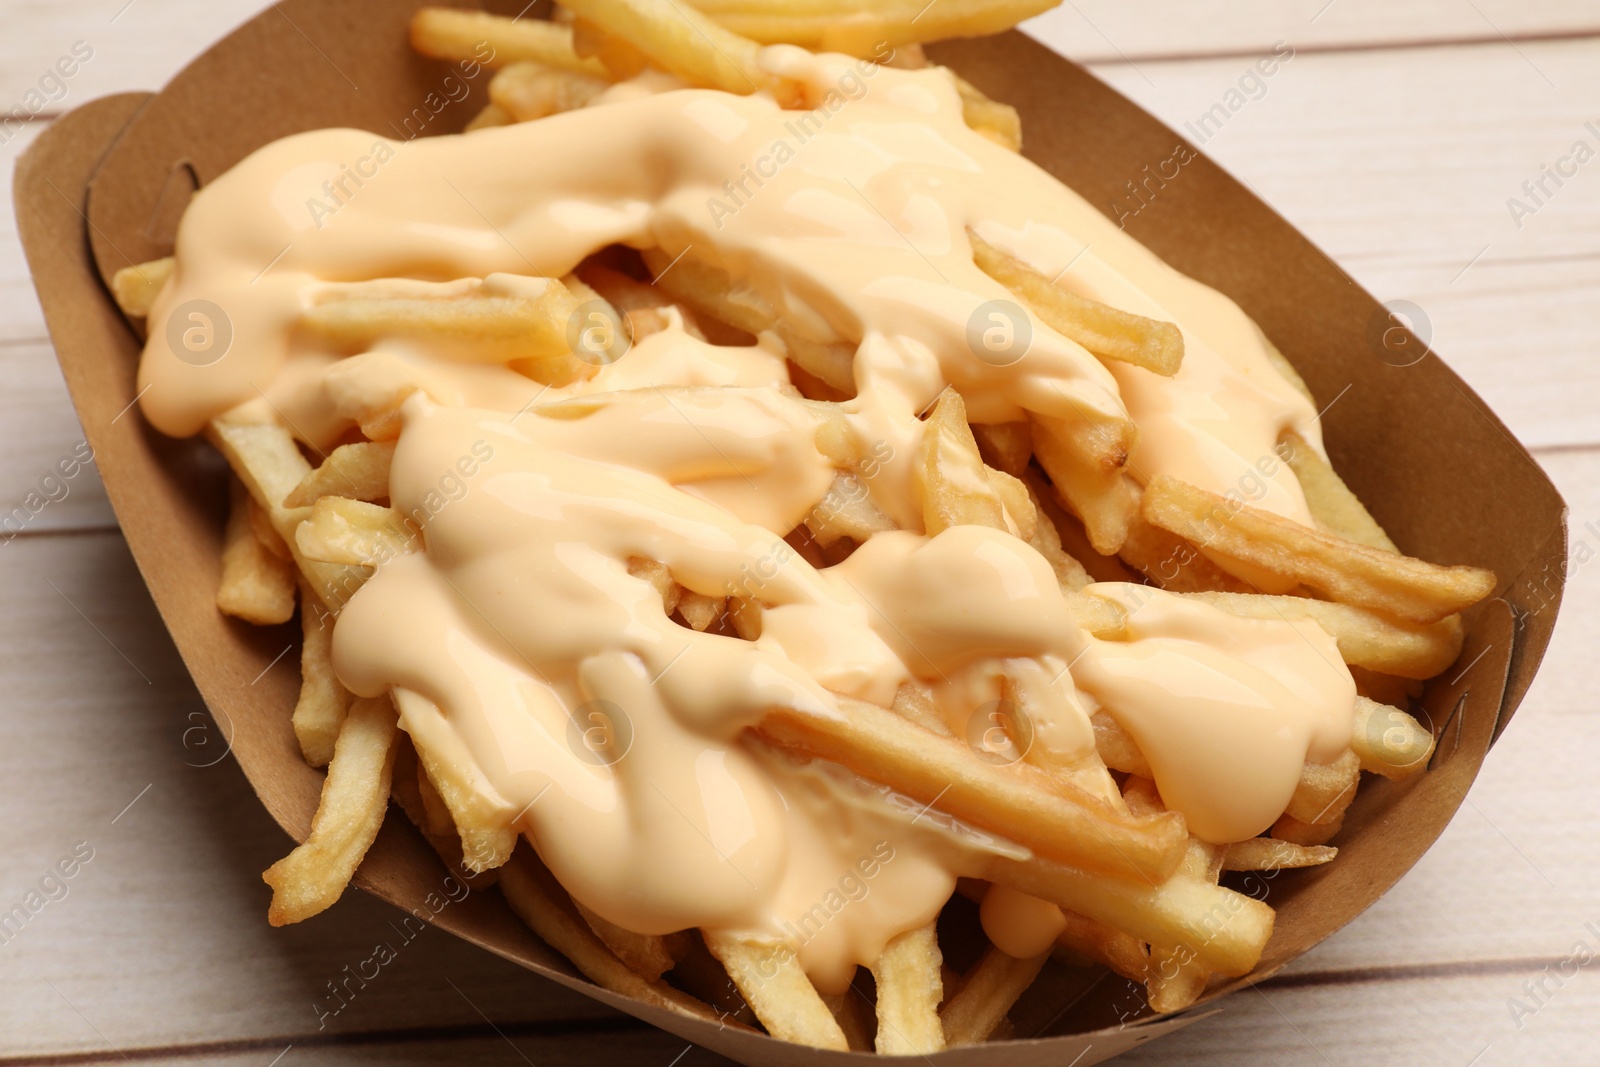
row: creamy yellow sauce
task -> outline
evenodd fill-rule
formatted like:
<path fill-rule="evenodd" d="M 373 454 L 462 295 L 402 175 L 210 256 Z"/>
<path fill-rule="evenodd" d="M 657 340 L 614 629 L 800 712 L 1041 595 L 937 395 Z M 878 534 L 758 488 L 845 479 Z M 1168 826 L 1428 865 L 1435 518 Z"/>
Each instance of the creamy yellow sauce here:
<path fill-rule="evenodd" d="M 1305 760 L 1332 761 L 1348 744 L 1355 689 L 1331 639 L 1313 624 L 1248 621 L 1141 586 L 1091 586 L 1129 611 L 1132 641 L 1096 641 L 1076 626 L 1046 559 L 1010 533 L 968 525 L 925 536 L 914 468 L 925 409 L 948 384 L 962 392 L 972 421 L 1135 419 L 1134 478 L 1169 474 L 1304 522 L 1310 516 L 1291 472 L 1260 468 L 1286 428 L 1320 447 L 1314 409 L 1272 370 L 1250 321 L 1224 296 L 1174 272 L 1047 173 L 969 130 L 946 72 L 883 69 L 777 47 L 766 58 L 807 87 L 817 111 L 781 111 L 769 98 L 675 89 L 660 75 L 615 88 L 589 108 L 532 123 L 396 144 L 354 129 L 310 132 L 267 145 L 197 194 L 179 229 L 175 276 L 155 304 L 139 382 L 144 413 L 166 434 L 193 435 L 215 418 L 279 420 L 317 450 L 347 435 L 363 403 L 408 389 L 389 488 L 392 506 L 421 526 L 424 549 L 389 560 L 344 606 L 334 633 L 335 666 L 346 687 L 363 696 L 395 692 L 403 728 L 466 783 L 482 816 L 525 834 L 567 890 L 605 918 L 646 934 L 696 927 L 750 932 L 789 942 L 820 989 L 837 991 L 895 935 L 928 922 L 984 854 L 1017 849 L 828 765 L 799 763 L 745 732 L 775 706 L 839 714 L 839 695 L 889 705 L 903 684 L 926 690 L 959 738 L 1010 685 L 1048 711 L 1031 733 L 1057 766 L 1094 757 L 1088 713 L 1103 707 L 1138 739 L 1168 805 L 1209 841 L 1260 834 L 1283 811 Z M 818 413 L 790 386 L 782 341 L 767 333 L 747 348 L 707 344 L 678 318 L 578 383 L 549 387 L 448 339 L 386 338 L 349 357 L 296 326 L 303 311 L 339 289 L 383 295 L 447 295 L 475 288 L 529 294 L 615 243 L 708 259 L 762 294 L 804 338 L 855 345 L 855 397 L 842 406 L 862 453 L 877 457 L 866 489 L 902 529 L 875 535 L 838 566 L 814 568 L 783 540 L 822 499 L 838 472 L 817 446 Z M 1011 294 L 972 265 L 968 228 L 1079 294 L 1180 326 L 1187 353 L 1177 378 L 1102 363 L 1037 321 L 1025 356 L 1005 367 L 977 358 L 966 337 L 976 311 Z M 629 573 L 632 558 L 659 560 L 691 591 L 760 599 L 763 630 L 756 641 L 693 631 L 670 618 L 654 585 Z M 1042 952 L 1061 929 L 1054 907 L 996 890 L 982 908 L 986 930 L 1013 955 Z M 174 351 L 163 323 L 194 299 L 221 307 L 233 330 L 227 354 L 208 363 Z"/>

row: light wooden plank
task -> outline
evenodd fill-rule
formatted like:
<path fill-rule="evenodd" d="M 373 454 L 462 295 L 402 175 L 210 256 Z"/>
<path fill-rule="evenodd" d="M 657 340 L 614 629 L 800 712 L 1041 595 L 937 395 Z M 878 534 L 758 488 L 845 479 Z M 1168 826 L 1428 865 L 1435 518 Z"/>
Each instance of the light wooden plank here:
<path fill-rule="evenodd" d="M 1402 4 L 1371 0 L 1163 0 L 1133 4 L 1110 0 L 1066 0 L 1060 6 L 1026 23 L 1027 31 L 1059 51 L 1083 61 L 1147 60 L 1166 57 L 1248 52 L 1266 49 L 1281 39 L 1306 50 L 1348 49 L 1432 41 L 1493 41 L 1588 33 L 1600 30 L 1600 12 L 1583 0 L 1541 0 L 1529 3 L 1512 0 L 1411 0 Z"/>

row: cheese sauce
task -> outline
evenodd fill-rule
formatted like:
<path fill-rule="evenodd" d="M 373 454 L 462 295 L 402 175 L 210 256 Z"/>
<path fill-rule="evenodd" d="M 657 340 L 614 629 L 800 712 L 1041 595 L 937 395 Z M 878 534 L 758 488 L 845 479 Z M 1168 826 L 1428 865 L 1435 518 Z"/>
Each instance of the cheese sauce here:
<path fill-rule="evenodd" d="M 1332 761 L 1348 744 L 1355 690 L 1331 639 L 1313 624 L 1248 621 L 1142 586 L 1091 586 L 1129 612 L 1131 641 L 1097 641 L 1075 626 L 1049 563 L 1010 533 L 968 525 L 925 536 L 914 470 L 925 408 L 949 384 L 962 392 L 972 421 L 1135 419 L 1140 434 L 1130 467 L 1140 481 L 1165 473 L 1221 493 L 1259 486 L 1254 505 L 1309 523 L 1304 497 L 1289 471 L 1259 472 L 1286 428 L 1320 447 L 1314 410 L 1273 371 L 1252 324 L 1231 301 L 1170 269 L 1044 171 L 967 129 L 947 72 L 893 70 L 777 46 L 766 61 L 806 86 L 815 111 L 780 110 L 769 98 L 676 88 L 658 74 L 612 89 L 589 108 L 532 123 L 398 144 L 353 129 L 309 132 L 264 147 L 196 195 L 178 232 L 175 276 L 156 302 L 138 383 L 144 413 L 166 434 L 194 435 L 214 418 L 278 420 L 319 451 L 348 435 L 357 412 L 406 391 L 389 492 L 393 508 L 422 527 L 421 550 L 387 561 L 342 609 L 333 637 L 336 672 L 355 694 L 394 692 L 403 728 L 457 778 L 481 817 L 524 833 L 571 895 L 608 919 L 646 934 L 701 926 L 787 941 L 821 990 L 837 991 L 895 935 L 928 922 L 985 853 L 1020 851 L 830 765 L 797 762 L 746 732 L 775 706 L 839 715 L 839 695 L 888 705 L 907 684 L 930 694 L 959 738 L 1010 685 L 1049 710 L 1033 732 L 1054 766 L 1094 757 L 1088 713 L 1104 707 L 1140 742 L 1164 799 L 1207 841 L 1235 841 L 1264 831 L 1285 807 L 1305 760 Z M 818 414 L 790 385 L 783 342 L 769 333 L 743 348 L 700 341 L 677 315 L 614 362 L 572 385 L 546 386 L 454 340 L 389 336 L 350 356 L 298 326 L 302 312 L 339 290 L 379 296 L 536 293 L 598 249 L 617 243 L 715 264 L 762 296 L 802 338 L 854 345 L 855 396 L 842 406 L 861 452 L 876 457 L 866 489 L 902 529 L 874 536 L 836 567 L 814 568 L 783 540 L 821 501 L 838 472 L 817 446 Z M 1024 357 L 996 367 L 968 345 L 969 322 L 1008 291 L 973 266 L 968 229 L 1080 294 L 1180 326 L 1187 354 L 1175 379 L 1101 362 L 1037 321 Z M 765 606 L 758 640 L 695 632 L 669 617 L 660 593 L 628 563 L 658 559 L 690 591 L 756 598 Z M 1006 950 L 1042 952 L 1061 926 L 1050 905 L 998 892 L 983 907 L 985 926 Z M 203 364 L 173 349 L 165 324 L 197 299 L 224 310 L 233 338 L 224 357 Z"/>

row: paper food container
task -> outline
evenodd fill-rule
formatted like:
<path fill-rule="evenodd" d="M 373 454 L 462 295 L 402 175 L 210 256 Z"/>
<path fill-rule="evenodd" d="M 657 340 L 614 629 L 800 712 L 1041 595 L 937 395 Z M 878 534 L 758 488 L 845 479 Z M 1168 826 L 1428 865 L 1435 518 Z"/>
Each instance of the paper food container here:
<path fill-rule="evenodd" d="M 1327 412 L 1322 424 L 1335 465 L 1405 551 L 1435 562 L 1490 567 L 1501 577 L 1498 596 L 1468 612 L 1466 647 L 1457 665 L 1430 683 L 1422 707 L 1440 741 L 1430 770 L 1401 785 L 1368 777 L 1343 826 L 1336 863 L 1257 879 L 1277 913 L 1276 930 L 1256 972 L 1214 991 L 1184 1015 L 1153 1018 L 1134 987 L 1110 975 L 1071 1006 L 1048 970 L 1012 1012 L 1019 1040 L 949 1051 L 933 1058 L 949 1065 L 1096 1063 L 1195 1020 L 1228 990 L 1269 976 L 1362 912 L 1409 869 L 1442 832 L 1531 681 L 1550 637 L 1566 567 L 1564 506 L 1547 477 L 1478 397 L 1418 340 L 1395 330 L 1387 312 L 1290 225 L 1210 161 L 1198 156 L 1125 225 L 1172 265 L 1236 299 L 1293 361 Z M 122 529 L 177 647 L 262 802 L 292 838 L 306 837 L 324 775 L 302 761 L 289 720 L 298 685 L 294 671 L 276 671 L 249 686 L 288 641 L 286 630 L 253 628 L 220 615 L 214 605 L 223 514 L 223 464 L 203 442 L 163 439 L 131 409 L 140 343 L 109 295 L 105 280 L 125 265 L 166 255 L 188 194 L 273 138 L 323 126 L 355 126 L 398 138 L 457 132 L 486 100 L 487 72 L 474 79 L 410 52 L 405 29 L 417 0 L 284 0 L 200 56 L 159 94 L 126 94 L 91 102 L 54 123 L 19 162 L 14 185 L 20 230 L 62 368 Z M 930 55 L 1021 112 L 1029 156 L 1114 216 L 1113 202 L 1186 142 L 1089 74 L 1016 32 L 931 47 Z M 745 1064 L 824 1063 L 864 1054 L 825 1053 L 773 1041 L 755 1031 L 683 1018 L 594 987 L 522 925 L 493 889 L 442 910 L 436 925 L 558 982 Z M 355 879 L 359 886 L 404 909 L 426 915 L 446 869 L 404 817 L 393 812 Z"/>

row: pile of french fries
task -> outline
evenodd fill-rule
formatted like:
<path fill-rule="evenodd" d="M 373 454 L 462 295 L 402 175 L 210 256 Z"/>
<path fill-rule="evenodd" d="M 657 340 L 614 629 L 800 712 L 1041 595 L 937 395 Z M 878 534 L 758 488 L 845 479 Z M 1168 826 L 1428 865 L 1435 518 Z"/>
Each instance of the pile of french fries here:
<path fill-rule="evenodd" d="M 1128 420 L 970 424 L 961 393 L 948 388 L 928 412 L 919 469 L 926 533 L 973 523 L 1015 534 L 1048 559 L 1079 624 L 1101 639 L 1128 637 L 1124 610 L 1083 590 L 1095 581 L 1147 582 L 1244 618 L 1312 620 L 1333 636 L 1362 693 L 1351 749 L 1330 765 L 1307 764 L 1289 807 L 1266 836 L 1221 847 L 1198 840 L 1163 805 L 1139 745 L 1106 713 L 1092 717 L 1106 791 L 1080 768 L 1053 766 L 1040 746 L 1011 766 L 981 759 L 910 686 L 888 708 L 842 699 L 843 720 L 786 711 L 769 714 L 753 741 L 833 762 L 955 819 L 1022 845 L 1028 859 L 997 854 L 962 880 L 961 891 L 980 896 L 986 881 L 1061 906 L 1068 921 L 1051 952 L 1016 960 L 992 946 L 962 973 L 946 964 L 933 925 L 900 934 L 852 992 L 824 998 L 810 983 L 790 946 L 693 931 L 646 937 L 608 922 L 568 896 L 515 830 L 478 810 L 461 768 L 410 741 L 390 699 L 353 699 L 331 667 L 331 635 L 341 608 L 384 561 L 425 548 L 419 529 L 387 503 L 403 388 L 345 411 L 360 437 L 311 460 L 284 425 L 219 419 L 208 434 L 235 472 L 216 603 L 223 612 L 261 626 L 302 618 L 302 690 L 291 721 L 306 761 L 328 771 L 309 838 L 266 872 L 274 926 L 310 918 L 337 900 L 377 833 L 392 797 L 448 863 L 479 888 L 496 882 L 518 916 L 595 983 L 654 1005 L 816 1046 L 913 1055 L 1010 1036 L 1009 1010 L 1051 958 L 1066 968 L 1104 967 L 1143 986 L 1152 1009 L 1171 1013 L 1195 1003 L 1214 979 L 1249 973 L 1272 932 L 1271 908 L 1220 883 L 1226 872 L 1283 870 L 1326 863 L 1363 771 L 1399 780 L 1426 767 L 1434 738 L 1401 708 L 1460 653 L 1461 611 L 1494 590 L 1494 575 L 1471 567 L 1442 567 L 1403 555 L 1315 448 L 1290 438 L 1282 451 L 1305 491 L 1316 526 L 1310 528 L 1164 476 L 1139 485 L 1127 469 L 1135 428 Z M 475 59 L 488 41 L 497 70 L 475 127 L 530 121 L 583 106 L 613 83 L 653 66 L 697 86 L 800 103 L 800 94 L 757 62 L 762 43 L 785 42 L 919 66 L 921 41 L 997 31 L 1049 5 L 1039 0 L 947 0 L 854 7 L 810 0 L 567 0 L 550 22 L 440 8 L 420 10 L 411 26 L 413 47 L 430 58 Z M 893 523 L 861 488 L 873 456 L 858 454 L 834 407 L 851 393 L 853 348 L 791 334 L 779 313 L 714 264 L 689 257 L 652 284 L 594 259 L 532 299 L 466 288 L 444 299 L 335 288 L 303 314 L 305 329 L 349 346 L 393 334 L 450 333 L 507 346 L 507 360 L 530 377 L 558 386 L 584 373 L 564 333 L 572 308 L 599 299 L 637 340 L 676 316 L 703 337 L 774 330 L 787 343 L 793 379 L 819 416 L 818 446 L 837 466 L 835 489 L 788 539 L 809 562 L 826 567 Z M 1077 296 L 972 233 L 973 260 L 1041 321 L 1098 357 L 1172 376 L 1184 357 L 1179 329 Z M 753 638 L 761 629 L 758 597 L 715 598 L 683 588 L 659 561 L 632 561 L 684 626 Z M 960 82 L 968 125 L 1011 149 L 1022 142 L 1017 112 Z M 129 317 L 144 317 L 173 269 L 166 259 L 121 271 L 113 292 Z M 1212 561 L 1218 555 L 1269 573 L 1296 587 L 1291 595 L 1262 595 Z M 644 263 L 655 275 L 671 257 L 649 251 Z M 1289 362 L 1274 354 L 1283 376 L 1305 391 Z"/>

